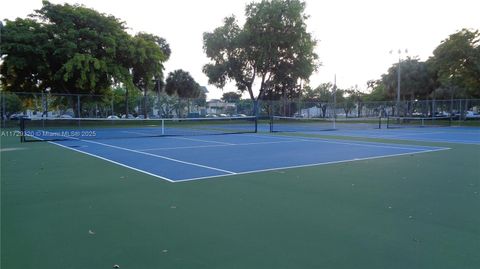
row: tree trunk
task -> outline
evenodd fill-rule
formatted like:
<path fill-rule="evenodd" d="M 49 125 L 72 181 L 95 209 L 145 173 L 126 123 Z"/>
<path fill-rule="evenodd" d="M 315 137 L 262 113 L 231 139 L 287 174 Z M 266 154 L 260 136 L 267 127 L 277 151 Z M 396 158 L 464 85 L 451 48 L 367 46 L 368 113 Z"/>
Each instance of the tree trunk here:
<path fill-rule="evenodd" d="M 127 104 L 129 104 L 128 100 L 129 102 L 128 98 L 129 100 L 129 92 L 128 87 L 126 87 L 125 98 L 125 112 L 126 118 L 128 118 L 129 112 L 129 105 Z"/>
<path fill-rule="evenodd" d="M 144 92 L 143 105 L 144 119 L 147 119 L 147 113 L 148 115 L 147 110 L 147 90 L 145 87 Z"/>

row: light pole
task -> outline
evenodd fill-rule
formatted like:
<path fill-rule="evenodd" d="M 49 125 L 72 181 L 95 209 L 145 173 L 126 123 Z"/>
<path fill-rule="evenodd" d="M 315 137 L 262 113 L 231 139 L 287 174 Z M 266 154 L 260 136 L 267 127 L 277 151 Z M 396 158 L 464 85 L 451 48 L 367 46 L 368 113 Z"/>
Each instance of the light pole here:
<path fill-rule="evenodd" d="M 44 112 L 45 118 L 48 118 L 48 96 L 50 92 L 50 88 L 48 86 L 45 90 L 45 107 L 44 105 L 45 110 Z"/>
<path fill-rule="evenodd" d="M 400 105 L 401 79 L 401 58 L 402 50 L 400 49 L 398 49 L 398 63 L 397 70 L 398 68 L 397 75 L 397 89 L 396 108 L 396 116 L 399 117 L 400 115 Z M 408 49 L 405 49 L 404 52 L 406 54 L 408 53 Z M 390 54 L 392 54 L 392 51 L 390 51 Z"/>

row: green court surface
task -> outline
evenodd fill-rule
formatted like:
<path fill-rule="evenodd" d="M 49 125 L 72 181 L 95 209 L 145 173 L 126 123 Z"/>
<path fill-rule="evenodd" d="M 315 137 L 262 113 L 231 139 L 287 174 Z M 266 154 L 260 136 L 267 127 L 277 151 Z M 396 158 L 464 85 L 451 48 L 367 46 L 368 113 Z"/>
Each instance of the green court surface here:
<path fill-rule="evenodd" d="M 18 137 L 1 137 L 1 269 L 111 268 L 115 265 L 128 268 L 342 268 L 480 268 L 480 146 L 474 145 L 419 142 L 408 141 L 408 144 L 449 147 L 450 150 L 309 167 L 230 176 L 191 182 L 171 183 L 92 157 L 47 143 L 19 143 Z"/>

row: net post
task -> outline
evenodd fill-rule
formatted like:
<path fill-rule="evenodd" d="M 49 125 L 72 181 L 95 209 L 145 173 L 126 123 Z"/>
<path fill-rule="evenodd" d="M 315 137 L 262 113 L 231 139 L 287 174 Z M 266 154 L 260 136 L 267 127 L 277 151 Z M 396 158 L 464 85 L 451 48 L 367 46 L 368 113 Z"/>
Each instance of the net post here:
<path fill-rule="evenodd" d="M 164 121 L 166 120 L 162 119 L 161 120 L 161 134 L 164 135 L 165 134 L 164 127 Z"/>
<path fill-rule="evenodd" d="M 269 129 L 272 134 L 273 131 L 273 122 L 274 118 L 272 114 L 270 117 L 269 124 Z"/>
<path fill-rule="evenodd" d="M 254 120 L 254 126 L 255 124 L 254 129 L 254 133 L 257 133 L 258 131 L 258 117 L 255 117 Z"/>
<path fill-rule="evenodd" d="M 379 116 L 378 127 L 378 129 L 381 129 L 381 126 L 382 118 L 383 117 Z"/>
<path fill-rule="evenodd" d="M 20 118 L 19 126 L 20 128 L 20 141 L 21 143 L 25 142 L 25 131 L 24 118 Z"/>

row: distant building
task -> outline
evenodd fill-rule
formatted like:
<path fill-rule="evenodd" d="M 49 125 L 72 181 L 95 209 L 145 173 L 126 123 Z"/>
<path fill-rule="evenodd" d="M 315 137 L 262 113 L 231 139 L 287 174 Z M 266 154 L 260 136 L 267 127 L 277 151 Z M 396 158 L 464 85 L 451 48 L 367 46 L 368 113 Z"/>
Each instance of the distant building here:
<path fill-rule="evenodd" d="M 236 104 L 234 103 L 230 103 L 217 99 L 213 99 L 209 101 L 208 101 L 206 106 L 206 110 L 207 114 L 235 114 L 236 112 Z"/>

